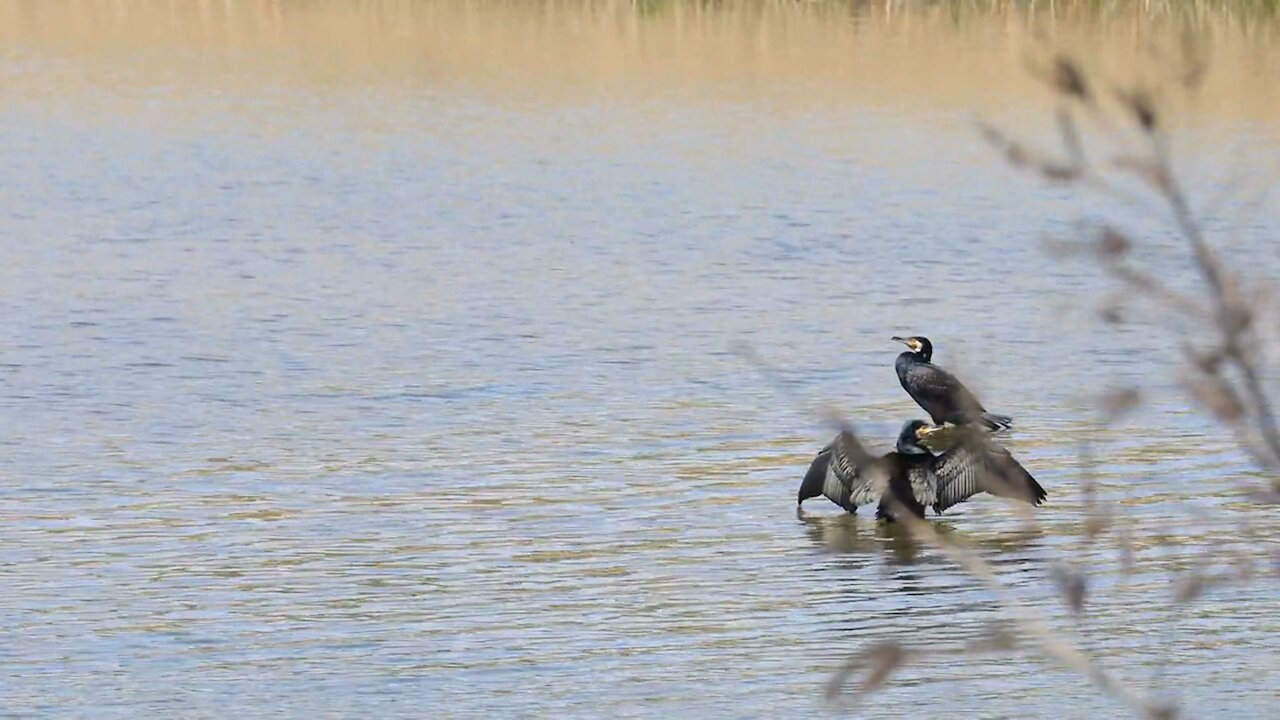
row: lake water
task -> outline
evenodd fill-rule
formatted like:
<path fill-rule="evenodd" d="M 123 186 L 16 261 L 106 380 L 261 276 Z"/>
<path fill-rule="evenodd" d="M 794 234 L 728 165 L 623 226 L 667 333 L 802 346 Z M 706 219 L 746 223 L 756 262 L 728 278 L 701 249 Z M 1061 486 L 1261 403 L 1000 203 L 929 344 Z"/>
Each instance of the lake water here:
<path fill-rule="evenodd" d="M 827 717 L 843 713 L 822 700 L 823 685 L 846 658 L 879 641 L 952 652 L 1004 617 L 992 595 L 938 552 L 816 498 L 797 513 L 794 493 L 812 454 L 831 437 L 814 408 L 838 406 L 881 448 L 918 409 L 896 384 L 892 335 L 922 333 L 992 409 L 1018 418 L 1009 446 L 1051 494 L 1030 524 L 990 497 L 956 507 L 935 524 L 979 549 L 1015 597 L 1125 681 L 1185 705 L 1188 717 L 1260 716 L 1280 700 L 1275 579 L 1221 588 L 1188 605 L 1172 601 L 1179 574 L 1234 551 L 1264 561 L 1277 551 L 1275 513 L 1238 496 L 1254 479 L 1247 457 L 1177 389 L 1177 337 L 1139 304 L 1117 328 L 1096 319 L 1115 287 L 1091 264 L 1047 254 L 1044 239 L 1071 235 L 1080 216 L 1107 216 L 1134 227 L 1146 259 L 1177 286 L 1195 282 L 1175 235 L 1116 200 L 1044 183 L 1006 168 L 974 130 L 978 117 L 1034 139 L 1052 138 L 1052 97 L 1025 71 L 1036 25 L 1119 77 L 1158 74 L 1147 45 L 1168 38 L 1154 21 L 962 11 L 757 5 L 739 12 L 622 5 L 497 7 L 458 3 L 44 3 L 1 0 L 0 21 L 0 716 L 606 716 Z M 1200 95 L 1174 105 L 1174 148 L 1192 195 L 1228 256 L 1264 279 L 1280 268 L 1273 244 L 1280 218 L 1262 190 L 1275 183 L 1280 142 L 1280 53 L 1265 22 L 1208 19 L 1215 59 Z M 866 718 L 945 710 L 958 717 L 1100 717 L 1123 709 L 1027 645 L 1006 656 L 927 658 L 902 669 L 857 711 Z M 1114 541 L 1084 539 L 1086 467 L 1093 467 L 1102 503 L 1129 520 L 1136 566 L 1126 574 Z M 1109 388 L 1141 385 L 1149 401 L 1123 425 L 1101 428 L 1094 401 Z M 1074 619 L 1051 581 L 1062 564 L 1089 572 L 1086 612 Z M 780 370 L 771 381 L 734 350 L 745 342 Z"/>

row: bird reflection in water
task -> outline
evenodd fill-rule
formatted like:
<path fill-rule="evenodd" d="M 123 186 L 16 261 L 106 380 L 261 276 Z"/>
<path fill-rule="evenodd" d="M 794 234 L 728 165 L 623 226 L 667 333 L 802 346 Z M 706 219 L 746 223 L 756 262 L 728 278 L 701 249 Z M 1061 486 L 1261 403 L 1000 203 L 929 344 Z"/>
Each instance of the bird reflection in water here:
<path fill-rule="evenodd" d="M 921 561 L 926 548 L 903 524 L 878 522 L 846 513 L 810 513 L 797 506 L 796 516 L 811 541 L 824 552 L 845 555 L 884 555 L 887 561 L 894 564 L 915 564 Z M 1015 553 L 1016 562 L 1027 560 L 1025 552 L 1034 548 L 1046 533 L 1041 527 L 1031 526 L 979 535 L 966 532 L 945 521 L 934 521 L 931 526 L 941 536 L 982 552 Z"/>
<path fill-rule="evenodd" d="M 804 526 L 805 532 L 816 545 L 826 552 L 848 555 L 877 555 L 886 554 L 893 563 L 914 564 L 920 547 L 919 543 L 904 526 L 894 523 L 863 521 L 851 514 L 823 514 L 809 513 L 798 506 L 796 512 L 797 518 Z"/>

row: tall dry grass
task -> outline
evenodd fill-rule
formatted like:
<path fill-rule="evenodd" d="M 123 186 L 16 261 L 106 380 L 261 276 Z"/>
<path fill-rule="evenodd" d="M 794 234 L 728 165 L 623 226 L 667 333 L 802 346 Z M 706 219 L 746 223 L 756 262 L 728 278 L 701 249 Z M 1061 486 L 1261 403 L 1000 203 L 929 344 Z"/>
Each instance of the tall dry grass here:
<path fill-rule="evenodd" d="M 1221 51 L 1214 70 L 1229 79 L 1238 63 L 1258 63 L 1254 48 L 1274 40 L 1280 25 L 1262 8 L 1274 0 L 1124 0 L 1119 2 L 1041 1 L 863 2 L 767 0 L 684 2 L 661 0 L 535 0 L 528 2 L 461 0 L 311 0 L 303 3 L 274 0 L 0 0 L 0 51 L 30 50 L 93 63 L 135 61 L 180 49 L 192 55 L 183 72 L 216 74 L 248 64 L 269 79 L 325 83 L 420 79 L 536 81 L 544 85 L 600 82 L 681 84 L 755 77 L 829 80 L 891 92 L 900 85 L 952 102 L 987 90 L 1023 93 L 1027 79 L 1006 72 L 1010 60 L 1042 34 L 1069 48 L 1102 42 L 1129 61 L 1141 61 L 1150 40 L 1185 22 L 1214 37 Z M 152 71 L 141 61 L 130 68 L 143 73 Z"/>

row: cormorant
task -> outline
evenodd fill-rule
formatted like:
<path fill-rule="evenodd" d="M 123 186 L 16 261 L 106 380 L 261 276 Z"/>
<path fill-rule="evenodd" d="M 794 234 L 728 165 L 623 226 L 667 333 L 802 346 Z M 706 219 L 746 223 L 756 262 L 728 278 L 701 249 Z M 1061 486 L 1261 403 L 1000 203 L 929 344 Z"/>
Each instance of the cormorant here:
<path fill-rule="evenodd" d="M 900 506 L 919 517 L 923 517 L 925 507 L 931 505 L 936 515 L 982 491 L 1038 505 L 1046 498 L 1046 492 L 1007 450 L 990 441 L 983 432 L 967 429 L 949 433 L 955 440 L 951 447 L 936 455 L 922 443 L 929 434 L 940 430 L 920 420 L 912 420 L 903 425 L 893 452 L 877 458 L 868 453 L 851 430 L 846 429 L 818 453 L 802 481 L 798 494 L 798 503 L 821 494 L 853 514 L 860 505 L 878 501 L 877 517 L 893 519 L 894 504 L 885 496 L 890 492 Z"/>
<path fill-rule="evenodd" d="M 896 359 L 895 368 L 901 384 L 911 397 L 930 415 L 933 422 L 938 425 L 949 422 L 955 425 L 978 423 L 992 430 L 1006 429 L 1012 425 L 1012 418 L 986 411 L 973 394 L 951 373 L 931 363 L 932 345 L 928 338 L 917 336 L 903 338 L 894 336 L 893 340 L 907 345 L 908 351 L 901 353 Z"/>
<path fill-rule="evenodd" d="M 798 493 L 798 503 L 818 495 L 823 495 L 851 513 L 855 513 L 858 506 L 878 501 L 877 517 L 892 517 L 892 509 L 885 495 L 891 491 L 900 504 L 918 516 L 923 517 L 925 506 L 936 501 L 936 481 L 930 468 L 934 456 L 918 443 L 928 430 L 924 421 L 914 420 L 906 423 L 899 434 L 894 451 L 877 458 L 868 453 L 851 430 L 846 429 L 818 453 L 803 480 Z"/>

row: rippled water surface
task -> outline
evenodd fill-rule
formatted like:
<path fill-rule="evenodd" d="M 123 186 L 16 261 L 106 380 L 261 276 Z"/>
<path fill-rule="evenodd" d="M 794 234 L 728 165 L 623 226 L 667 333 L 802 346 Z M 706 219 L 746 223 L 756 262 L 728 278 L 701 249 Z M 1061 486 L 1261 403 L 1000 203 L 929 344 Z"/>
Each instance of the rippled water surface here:
<path fill-rule="evenodd" d="M 1175 388 L 1169 331 L 1140 312 L 1119 328 L 1095 320 L 1113 287 L 1089 264 L 1046 254 L 1043 239 L 1070 234 L 1080 215 L 1111 213 L 1138 228 L 1150 260 L 1177 285 L 1194 281 L 1174 236 L 1121 204 L 1031 180 L 1004 167 L 973 130 L 979 116 L 1036 138 L 1051 137 L 1051 100 L 1024 72 L 1033 44 L 1025 17 L 803 11 L 491 10 L 425 3 L 42 3 L 2 0 L 0 11 L 0 712 L 23 716 L 573 716 L 827 717 L 822 685 L 845 658 L 878 641 L 953 651 L 1003 617 L 991 594 L 937 551 L 815 499 L 797 513 L 794 493 L 808 460 L 830 437 L 814 408 L 834 404 L 883 448 L 917 409 L 896 385 L 892 334 L 929 334 L 940 362 L 964 375 L 990 407 L 1020 420 L 1009 445 L 1051 493 L 1032 525 L 989 498 L 956 507 L 935 525 L 980 549 L 1016 599 L 1129 682 L 1185 704 L 1193 717 L 1255 716 L 1280 700 L 1275 581 L 1228 587 L 1186 606 L 1172 603 L 1175 578 L 1223 547 L 1274 551 L 1275 536 L 1243 537 L 1240 528 L 1270 515 L 1237 499 L 1251 465 Z M 1279 57 L 1265 32 L 1214 23 L 1216 62 L 1199 99 L 1180 107 L 1174 135 L 1191 190 L 1230 256 L 1273 273 L 1278 214 L 1256 191 L 1276 178 Z M 1121 707 L 1026 647 L 993 657 L 930 656 L 903 669 L 858 712 L 873 718 L 945 710 L 957 717 L 1103 717 Z M 1102 502 L 1134 523 L 1136 570 L 1125 575 L 1115 548 L 1083 541 L 1083 444 L 1094 447 Z M 1062 25 L 1061 36 L 1123 66 L 1157 33 L 1144 22 Z M 1143 386 L 1151 401 L 1125 425 L 1098 431 L 1093 399 L 1107 387 Z M 1073 620 L 1050 580 L 1065 558 L 1091 574 L 1087 613 Z M 734 350 L 745 342 L 780 369 L 769 380 Z"/>

